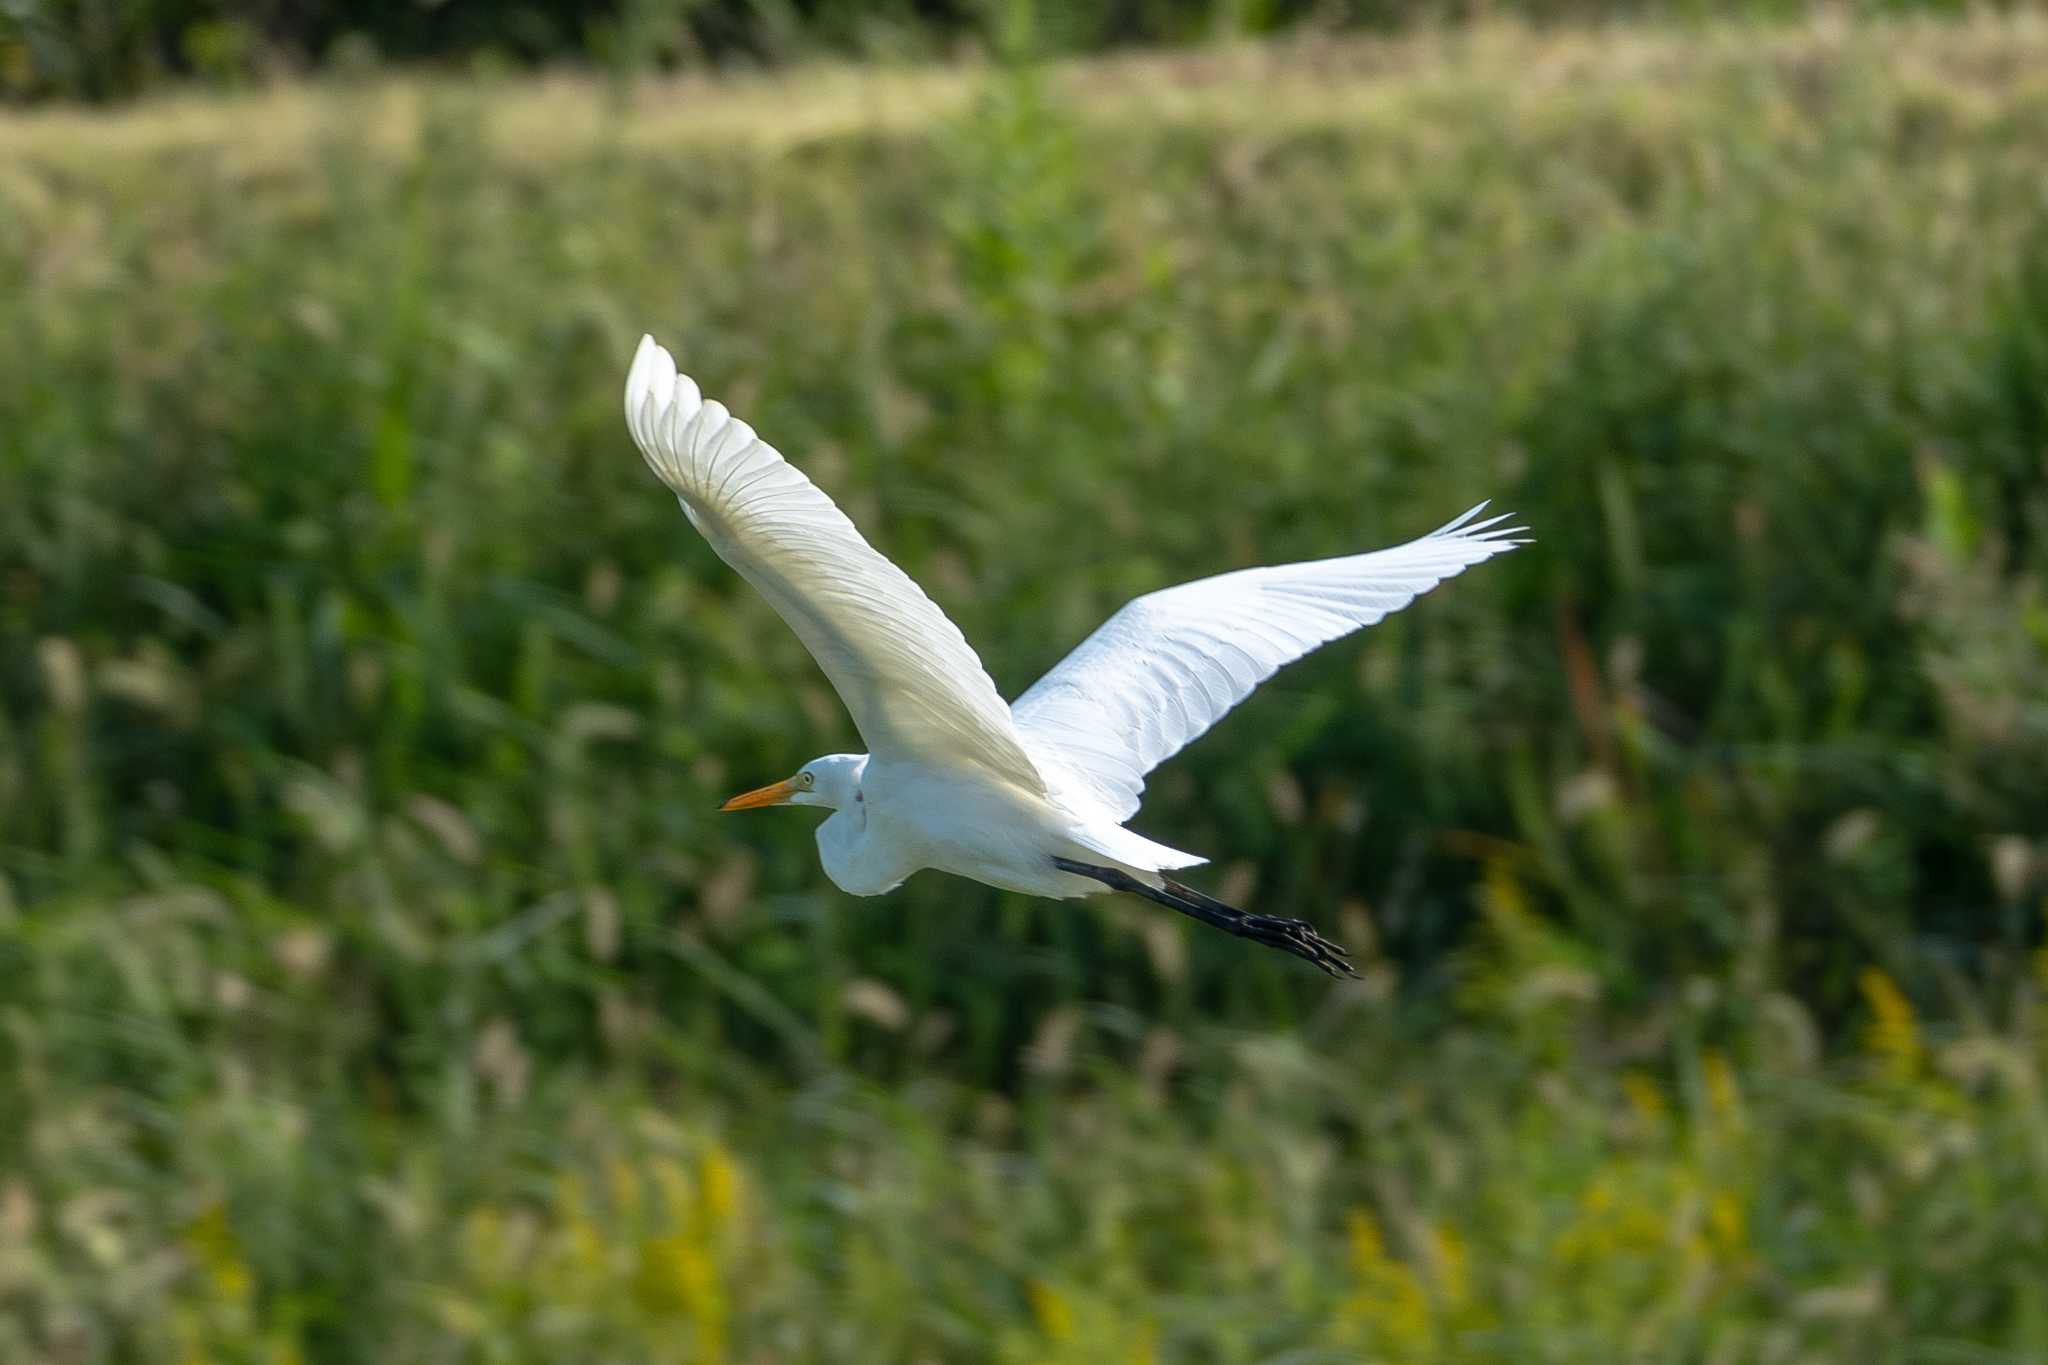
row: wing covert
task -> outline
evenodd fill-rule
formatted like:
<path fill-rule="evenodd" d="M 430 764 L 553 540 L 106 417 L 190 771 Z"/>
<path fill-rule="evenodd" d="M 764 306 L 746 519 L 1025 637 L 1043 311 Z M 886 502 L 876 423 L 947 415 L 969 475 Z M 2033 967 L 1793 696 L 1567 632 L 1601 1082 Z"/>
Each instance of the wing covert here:
<path fill-rule="evenodd" d="M 694 380 L 677 373 L 669 351 L 643 336 L 625 387 L 625 412 L 630 431 L 650 467 L 677 496 L 688 518 L 723 560 L 754 585 L 797 634 L 835 687 L 872 753 L 978 766 L 1033 793 L 1044 792 L 1043 780 L 1021 744 L 1005 703 L 962 633 L 908 575 L 869 545 L 832 500 L 716 400 L 704 400 Z"/>

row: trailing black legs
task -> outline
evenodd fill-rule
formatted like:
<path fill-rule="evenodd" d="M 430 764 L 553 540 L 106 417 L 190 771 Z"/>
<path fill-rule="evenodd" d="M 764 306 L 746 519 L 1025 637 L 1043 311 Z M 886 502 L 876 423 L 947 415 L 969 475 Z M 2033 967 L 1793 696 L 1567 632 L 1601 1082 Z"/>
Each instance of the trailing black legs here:
<path fill-rule="evenodd" d="M 1055 856 L 1051 861 L 1064 871 L 1096 880 L 1114 889 L 1140 895 L 1231 934 L 1286 951 L 1310 962 L 1331 976 L 1357 976 L 1343 948 L 1323 938 L 1304 920 L 1247 913 L 1167 877 L 1157 890 L 1122 871 Z"/>

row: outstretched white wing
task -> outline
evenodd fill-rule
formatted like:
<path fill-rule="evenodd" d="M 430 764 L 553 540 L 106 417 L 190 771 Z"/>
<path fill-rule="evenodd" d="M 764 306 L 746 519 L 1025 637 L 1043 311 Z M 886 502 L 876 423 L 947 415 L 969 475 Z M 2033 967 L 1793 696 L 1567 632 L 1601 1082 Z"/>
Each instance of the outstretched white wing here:
<path fill-rule="evenodd" d="M 1334 639 L 1378 622 L 1450 576 L 1526 541 L 1514 538 L 1526 528 L 1501 526 L 1506 516 L 1477 521 L 1485 502 L 1429 536 L 1395 547 L 1353 556 L 1232 572 L 1148 594 L 1125 605 L 1012 705 L 1012 714 L 1029 750 L 1048 767 L 1080 780 L 1087 792 L 1120 822 L 1137 811 L 1146 773 L 1209 729 L 1280 667 Z"/>
<path fill-rule="evenodd" d="M 830 499 L 719 402 L 704 400 L 692 379 L 678 374 L 669 352 L 645 336 L 633 363 L 624 393 L 627 423 L 647 463 L 678 496 L 688 518 L 723 559 L 753 584 L 796 632 L 833 684 L 870 749 L 878 756 L 912 757 L 955 765 L 975 765 L 1037 795 L 1044 782 L 1023 749 L 1005 704 L 964 636 L 910 577 L 870 546 Z"/>

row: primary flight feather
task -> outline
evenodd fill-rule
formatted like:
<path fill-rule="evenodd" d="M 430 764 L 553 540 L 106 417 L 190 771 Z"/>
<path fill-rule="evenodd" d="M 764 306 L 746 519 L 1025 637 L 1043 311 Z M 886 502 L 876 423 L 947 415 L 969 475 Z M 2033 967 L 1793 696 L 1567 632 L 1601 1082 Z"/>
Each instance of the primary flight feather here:
<path fill-rule="evenodd" d="M 1126 830 L 1150 771 L 1206 731 L 1277 669 L 1325 643 L 1378 621 L 1464 569 L 1525 542 L 1503 516 L 1480 519 L 1484 503 L 1429 535 L 1396 547 L 1346 557 L 1233 572 L 1148 594 L 1127 604 L 1009 706 L 961 633 L 909 576 L 873 548 L 823 491 L 676 368 L 668 351 L 644 336 L 625 385 L 625 415 L 636 445 L 716 552 L 761 592 L 803 641 L 845 703 L 870 752 L 822 756 L 787 779 L 731 799 L 725 810 L 791 803 L 831 808 L 816 837 L 827 876 L 851 894 L 880 895 L 927 867 L 1013 890 L 1062 899 L 1114 889 L 1134 892 L 1226 931 L 1297 954 L 1333 974 L 1350 971 L 1343 951 L 1299 919 L 1244 913 L 1164 874 L 1206 861 Z"/>

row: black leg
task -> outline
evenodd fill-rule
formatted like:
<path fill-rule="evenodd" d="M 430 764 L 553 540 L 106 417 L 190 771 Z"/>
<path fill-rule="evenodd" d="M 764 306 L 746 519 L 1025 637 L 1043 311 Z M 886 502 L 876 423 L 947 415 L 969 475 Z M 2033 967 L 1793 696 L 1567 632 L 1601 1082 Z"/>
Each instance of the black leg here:
<path fill-rule="evenodd" d="M 1094 879 L 1112 888 L 1140 895 L 1226 932 L 1285 951 L 1309 961 L 1331 976 L 1356 976 L 1343 948 L 1323 938 L 1304 920 L 1247 913 L 1171 879 L 1163 879 L 1163 887 L 1155 889 L 1120 870 L 1054 856 L 1053 862 L 1060 870 Z"/>

